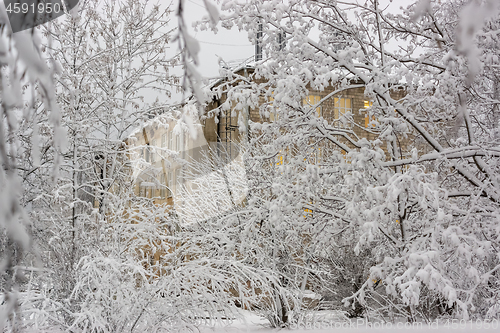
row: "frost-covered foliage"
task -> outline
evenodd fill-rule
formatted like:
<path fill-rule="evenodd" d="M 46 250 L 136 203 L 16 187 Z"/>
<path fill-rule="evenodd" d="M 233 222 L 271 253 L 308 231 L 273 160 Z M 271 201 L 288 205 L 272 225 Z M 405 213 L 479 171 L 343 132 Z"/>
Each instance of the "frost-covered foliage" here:
<path fill-rule="evenodd" d="M 188 162 L 184 174 L 185 180 L 188 185 L 177 195 L 177 199 L 182 200 L 184 210 L 192 213 L 188 215 L 182 212 L 187 221 L 191 221 L 189 227 L 192 231 L 186 237 L 193 237 L 199 233 L 203 235 L 203 241 L 198 243 L 200 255 L 211 261 L 214 255 L 224 257 L 227 265 L 235 265 L 239 268 L 227 277 L 238 280 L 238 288 L 231 291 L 236 297 L 236 305 L 256 310 L 269 319 L 273 326 L 280 327 L 293 317 L 293 310 L 299 308 L 303 297 L 309 273 L 304 267 L 313 265 L 308 254 L 302 250 L 302 243 L 307 237 L 304 233 L 294 232 L 283 227 L 289 223 L 287 215 L 280 216 L 277 204 L 273 204 L 271 199 L 258 192 L 257 186 L 253 184 L 253 190 L 249 192 L 247 182 L 254 177 L 270 175 L 254 172 L 252 165 L 259 171 L 263 165 L 247 164 L 249 157 L 240 146 L 238 157 L 228 163 L 224 149 L 210 151 L 200 159 Z M 206 245 L 215 241 L 218 249 L 207 249 Z M 254 208 L 259 205 L 259 210 Z"/>
<path fill-rule="evenodd" d="M 384 316 L 403 316 L 413 320 L 449 314 L 464 318 L 479 317 L 498 317 L 500 313 L 500 266 L 499 103 L 498 70 L 500 63 L 500 26 L 498 1 L 421 1 L 399 11 L 385 8 L 376 0 L 348 3 L 332 1 L 226 1 L 221 2 L 226 15 L 221 16 L 222 26 L 248 30 L 249 39 L 255 42 L 260 28 L 265 36 L 260 41 L 266 58 L 257 63 L 252 78 L 227 73 L 239 84 L 222 86 L 229 97 L 216 112 L 224 112 L 234 106 L 242 112 L 248 107 L 258 109 L 262 117 L 275 119 L 266 123 L 250 123 L 252 134 L 248 147 L 247 173 L 250 177 L 248 205 L 241 210 L 246 232 L 257 230 L 258 240 L 247 234 L 242 242 L 270 252 L 259 257 L 281 280 L 280 287 L 299 290 L 291 267 L 308 270 L 319 276 L 354 285 L 356 290 L 344 300 L 356 316 L 369 307 Z M 317 116 L 316 108 L 333 96 L 361 86 L 365 88 L 365 98 L 374 103 L 366 110 L 353 110 L 334 121 Z M 314 105 L 303 105 L 310 90 L 322 90 L 331 85 L 335 91 Z M 364 111 L 370 119 L 369 126 L 355 132 L 352 115 Z M 353 261 L 361 263 L 354 272 L 348 268 Z M 280 46 L 278 35 L 286 37 L 286 47 Z M 315 288 L 306 276 L 303 283 Z M 326 276 L 320 267 L 332 269 Z M 282 322 L 290 317 L 280 315 Z M 339 258 L 332 263 L 331 256 Z"/>
<path fill-rule="evenodd" d="M 178 29 L 176 38 L 181 56 L 181 60 L 184 67 L 184 72 L 182 84 L 183 93 L 187 96 L 191 93 L 195 96 L 195 101 L 198 107 L 200 107 L 206 100 L 206 95 L 201 88 L 203 83 L 202 78 L 196 67 L 199 63 L 199 59 L 198 55 L 200 50 L 199 42 L 192 36 L 188 32 L 188 28 L 185 19 L 185 0 L 179 0 L 177 4 L 177 8 L 176 12 L 178 24 Z M 209 15 L 209 19 L 206 23 L 214 28 L 219 23 L 219 13 L 216 7 L 208 0 L 204 0 L 204 5 Z M 202 110 L 199 108 L 199 109 L 200 115 Z"/>
<path fill-rule="evenodd" d="M 167 94 L 175 79 L 168 70 L 177 61 L 166 56 L 169 38 L 168 12 L 146 1 L 112 1 L 80 0 L 80 13 L 49 24 L 41 37 L 37 30 L 11 35 L 7 29 L 5 12 L 0 13 L 1 109 L 0 144 L 1 302 L 0 323 L 14 329 L 57 327 L 64 330 L 97 332 L 193 330 L 202 320 L 234 317 L 236 305 L 260 310 L 274 326 L 285 326 L 303 317 L 303 308 L 314 306 L 315 294 L 324 296 L 320 306 L 347 304 L 350 316 L 369 314 L 418 320 L 450 315 L 466 318 L 498 317 L 500 313 L 500 260 L 499 111 L 500 26 L 498 1 L 420 1 L 397 13 L 374 0 L 350 4 L 336 1 L 225 0 L 221 7 L 227 12 L 222 17 L 208 0 L 204 2 L 210 15 L 205 27 L 214 29 L 220 19 L 224 27 L 239 26 L 255 42 L 261 26 L 265 37 L 259 41 L 267 58 L 257 63 L 251 77 L 225 72 L 230 80 L 214 89 L 216 94 L 227 93 L 227 101 L 212 113 L 239 112 L 240 133 L 245 131 L 243 112 L 256 109 L 267 122 L 251 123 L 240 169 L 211 181 L 192 176 L 199 190 L 187 202 L 195 214 L 200 199 L 213 211 L 208 219 L 185 224 L 167 207 L 155 205 L 151 199 L 136 197 L 128 156 L 134 152 L 123 142 L 142 121 L 167 109 L 164 101 L 147 101 L 151 89 Z M 182 1 L 178 1 L 179 44 L 186 73 L 184 85 L 202 102 L 201 79 L 190 61 L 197 62 L 199 45 L 186 31 Z M 362 87 L 372 105 L 365 110 L 352 110 L 333 120 L 318 116 L 317 107 L 349 89 Z M 237 206 L 231 193 L 220 203 L 230 208 L 219 213 L 212 206 L 210 181 L 218 194 L 230 189 L 229 179 L 240 181 L 244 174 L 249 179 L 246 199 Z M 313 106 L 303 102 L 311 90 L 322 91 L 332 85 L 334 91 Z M 214 159 L 192 167 L 203 174 L 222 172 Z M 354 115 L 366 111 L 369 121 L 367 128 L 354 123 Z"/>
<path fill-rule="evenodd" d="M 28 271 L 25 279 L 16 278 L 20 291 L 18 300 L 11 292 L 12 284 L 5 287 L 8 302 L 3 302 L 2 310 L 18 308 L 8 323 L 15 329 L 29 328 L 42 329 L 56 326 L 62 329 L 94 331 L 116 331 L 190 325 L 201 316 L 191 315 L 192 311 L 204 311 L 203 304 L 212 304 L 205 297 L 179 315 L 172 308 L 181 309 L 177 304 L 178 290 L 191 290 L 184 284 L 195 279 L 176 281 L 163 276 L 159 261 L 161 252 L 178 256 L 174 240 L 165 238 L 170 234 L 166 225 L 177 221 L 167 213 L 167 208 L 155 206 L 150 199 L 136 198 L 129 157 L 130 151 L 124 140 L 145 120 L 168 109 L 164 103 L 177 79 L 168 72 L 177 60 L 166 53 L 170 39 L 169 10 L 148 1 L 89 1 L 80 1 L 78 15 L 66 15 L 42 28 L 43 36 L 30 51 L 31 35 L 14 35 L 13 40 L 24 38 L 20 61 L 28 62 L 27 70 L 16 64 L 16 57 L 10 58 L 11 77 L 36 75 L 24 91 L 14 94 L 15 85 L 5 81 L 11 99 L 19 95 L 19 114 L 9 111 L 11 130 L 8 136 L 2 136 L 12 148 L 9 157 L 13 161 L 9 186 L 0 187 L 7 199 L 0 202 L 12 207 L 1 212 L 12 215 L 9 221 L 20 222 L 24 205 L 31 220 L 31 251 L 27 252 L 27 234 L 5 234 L 12 239 L 12 262 L 6 266 L 10 279 L 23 268 Z M 187 295 L 197 299 L 200 295 L 193 293 Z M 36 54 L 41 54 L 45 62 L 37 59 Z M 23 99 L 28 102 L 23 114 Z M 173 292 L 168 283 L 178 288 Z M 12 232 L 14 224 L 6 224 Z M 157 95 L 159 99 L 147 98 Z"/>
<path fill-rule="evenodd" d="M 0 9 L 0 127 L 0 290 L 0 329 L 7 325 L 14 325 L 19 309 L 19 285 L 26 281 L 25 268 L 22 262 L 23 257 L 30 246 L 29 227 L 30 223 L 29 208 L 20 200 L 26 187 L 19 170 L 28 172 L 26 164 L 28 154 L 40 155 L 40 151 L 36 148 L 30 151 L 20 140 L 20 135 L 30 142 L 38 142 L 38 137 L 36 132 L 23 126 L 36 112 L 36 100 L 43 101 L 47 111 L 47 119 L 45 127 L 56 133 L 62 133 L 61 120 L 61 113 L 56 101 L 55 91 L 52 78 L 52 71 L 43 60 L 40 42 L 40 34 L 34 29 L 12 34 L 7 15 L 3 6 Z M 65 139 L 62 134 L 52 137 L 49 147 L 54 150 L 56 155 L 61 153 L 61 148 L 64 147 Z"/>

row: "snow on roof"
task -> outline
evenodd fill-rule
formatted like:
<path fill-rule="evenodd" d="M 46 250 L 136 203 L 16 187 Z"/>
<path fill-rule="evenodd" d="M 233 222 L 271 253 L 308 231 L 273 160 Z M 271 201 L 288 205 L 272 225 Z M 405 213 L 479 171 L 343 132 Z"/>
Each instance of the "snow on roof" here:
<path fill-rule="evenodd" d="M 146 121 L 131 131 L 127 138 L 131 138 L 136 136 L 136 135 L 141 133 L 144 128 L 152 127 L 154 125 L 162 126 L 168 129 L 168 122 L 176 120 L 180 117 L 179 106 L 175 106 L 170 108 L 167 112 L 160 114 Z"/>
<path fill-rule="evenodd" d="M 229 63 L 227 67 L 223 67 L 223 68 L 232 72 L 232 73 L 236 73 L 242 70 L 247 69 L 255 69 L 259 65 L 265 63 L 273 58 L 267 58 L 263 60 L 256 62 L 252 60 L 254 56 L 246 59 L 234 66 L 232 66 L 234 61 Z M 350 79 L 357 79 L 352 73 L 343 68 L 336 68 L 332 70 L 332 74 L 341 74 L 342 77 Z M 220 77 L 212 78 L 208 84 L 203 88 L 210 90 L 222 82 L 226 78 L 222 76 Z M 194 98 L 191 95 L 189 99 Z"/>
<path fill-rule="evenodd" d="M 255 69 L 256 65 L 264 62 L 268 59 L 261 61 L 257 62 L 253 61 L 254 57 L 253 56 L 243 60 L 237 60 L 231 61 L 227 63 L 223 63 L 227 66 L 223 66 L 223 69 L 228 70 L 234 73 L 244 69 Z M 203 89 L 211 89 L 221 82 L 226 78 L 222 76 L 221 77 L 211 78 L 208 84 Z M 192 98 L 192 96 L 189 97 Z"/>

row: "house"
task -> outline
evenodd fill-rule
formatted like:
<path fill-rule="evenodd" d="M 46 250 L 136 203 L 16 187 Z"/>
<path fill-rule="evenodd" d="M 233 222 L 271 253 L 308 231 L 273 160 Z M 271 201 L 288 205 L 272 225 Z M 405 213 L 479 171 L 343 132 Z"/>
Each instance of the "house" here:
<path fill-rule="evenodd" d="M 163 204 L 172 206 L 185 222 L 199 221 L 216 216 L 222 212 L 242 203 L 246 194 L 244 169 L 239 146 L 257 133 L 251 133 L 249 123 L 274 122 L 277 114 L 262 114 L 259 109 L 246 107 L 236 110 L 233 102 L 231 111 L 219 112 L 227 98 L 227 90 L 239 84 L 238 79 L 232 82 L 221 79 L 211 85 L 210 89 L 225 88 L 206 107 L 202 118 L 198 119 L 196 110 L 191 110 L 188 122 L 184 110 L 177 110 L 177 118 L 167 115 L 161 115 L 151 120 L 126 139 L 135 182 L 135 192 L 137 196 L 151 199 L 156 205 Z M 353 82 L 354 87 L 335 94 L 336 86 L 332 84 L 321 91 L 311 89 L 303 103 L 312 107 L 316 106 L 315 113 L 327 121 L 330 126 L 343 130 L 347 134 L 339 141 L 347 147 L 354 147 L 348 137 L 374 139 L 379 135 L 373 130 L 376 123 L 368 112 L 372 102 L 365 97 L 363 85 Z M 254 67 L 244 64 L 232 70 L 240 80 L 253 81 Z M 320 164 L 325 150 L 323 146 L 318 146 L 315 156 L 310 157 L 310 163 Z M 404 97 L 404 89 L 396 89 L 390 93 L 397 99 Z M 259 104 L 272 104 L 274 98 L 261 96 L 259 100 Z M 200 165 L 204 159 L 205 170 L 196 169 L 197 175 L 193 170 L 193 163 Z M 204 204 L 199 200 L 208 190 L 211 194 Z M 278 157 L 278 164 L 283 163 L 284 153 Z M 389 155 L 385 146 L 380 147 Z M 229 181 L 226 177 L 236 177 Z M 346 153 L 336 146 L 334 148 Z"/>
<path fill-rule="evenodd" d="M 347 147 L 354 148 L 353 141 L 362 138 L 373 140 L 377 138 L 380 133 L 376 133 L 376 118 L 369 112 L 373 102 L 365 96 L 365 88 L 363 84 L 352 79 L 351 85 L 355 87 L 334 93 L 340 86 L 336 84 L 329 85 L 323 91 L 309 89 L 309 93 L 302 103 L 311 107 L 318 105 L 315 109 L 317 116 L 326 120 L 331 127 L 338 128 L 346 133 L 345 137 L 339 141 Z M 207 105 L 205 113 L 206 117 L 203 121 L 204 134 L 208 141 L 226 145 L 232 142 L 243 142 L 256 133 L 251 133 L 249 123 L 275 122 L 277 115 L 272 112 L 265 114 L 258 108 L 244 107 L 240 110 L 235 110 L 233 101 L 231 111 L 220 112 L 227 99 L 227 92 L 221 92 Z M 237 86 L 242 81 L 263 83 L 263 79 L 254 79 L 254 67 L 244 64 L 233 71 L 236 77 L 240 77 L 230 82 L 222 79 L 212 85 L 212 89 L 225 85 L 221 91 L 227 91 Z M 391 96 L 396 99 L 402 99 L 405 95 L 405 91 L 401 86 L 391 90 Z M 274 98 L 270 96 L 260 96 L 259 101 L 260 106 L 265 105 L 272 105 Z M 318 163 L 321 159 L 322 150 L 319 146 L 318 153 L 313 163 Z M 387 147 L 382 147 L 388 156 Z M 407 146 L 408 140 L 402 144 Z"/>
<path fill-rule="evenodd" d="M 243 107 L 237 110 L 234 104 L 225 112 L 218 112 L 227 100 L 227 90 L 223 91 L 208 104 L 202 117 L 198 120 L 196 110 L 185 109 L 176 111 L 177 116 L 161 115 L 149 121 L 128 137 L 127 143 L 134 180 L 135 194 L 139 197 L 148 198 L 154 205 L 167 205 L 179 216 L 183 223 L 200 222 L 217 216 L 245 203 L 246 188 L 245 183 L 246 177 L 244 164 L 238 146 L 259 133 L 250 131 L 250 123 L 276 122 L 278 115 L 272 113 L 266 114 L 257 108 Z M 374 139 L 379 135 L 373 130 L 375 122 L 368 112 L 372 102 L 365 97 L 365 89 L 361 84 L 336 94 L 336 86 L 328 86 L 322 91 L 310 89 L 307 97 L 303 100 L 303 104 L 314 108 L 314 114 L 324 119 L 330 126 L 346 132 L 346 137 L 340 142 L 348 147 L 354 146 L 348 137 Z M 234 70 L 240 79 L 253 81 L 254 68 L 248 65 L 244 65 Z M 316 155 L 310 159 L 310 163 L 320 165 L 326 150 L 324 146 L 319 146 Z M 221 79 L 212 84 L 212 90 L 225 85 L 230 88 L 238 84 L 238 79 L 232 82 Z M 273 103 L 273 96 L 261 96 L 259 100 L 260 105 Z M 316 295 L 309 291 L 312 296 L 305 297 L 304 302 L 317 305 Z M 404 89 L 398 89 L 391 92 L 394 98 L 404 98 Z M 285 163 L 286 155 L 277 156 L 277 164 Z M 151 253 L 155 261 L 159 262 L 162 253 Z M 304 216 L 313 215 L 313 211 L 304 207 Z M 236 290 L 228 290 L 237 296 Z M 342 150 L 336 146 L 332 148 Z"/>
<path fill-rule="evenodd" d="M 143 126 L 131 134 L 126 140 L 134 183 L 134 192 L 136 196 L 150 199 L 154 205 L 169 205 L 178 216 L 185 223 L 205 220 L 238 205 L 245 198 L 246 188 L 231 189 L 227 184 L 232 183 L 238 178 L 241 183 L 244 178 L 242 162 L 237 146 L 229 142 L 223 145 L 214 140 L 208 142 L 205 128 L 199 122 L 196 110 L 192 109 L 187 112 L 185 107 L 182 113 L 178 112 L 178 118 L 174 118 L 170 115 L 161 115 L 149 121 Z M 209 192 L 210 196 L 205 196 Z"/>
<path fill-rule="evenodd" d="M 160 116 L 147 122 L 145 125 L 134 132 L 125 140 L 128 148 L 128 153 L 131 164 L 132 176 L 134 180 L 134 193 L 139 197 L 149 198 L 156 204 L 167 204 L 171 205 L 173 202 L 173 192 L 176 186 L 178 185 L 176 181 L 180 166 L 175 160 L 176 155 L 186 143 L 184 139 L 182 130 L 174 133 L 174 128 L 176 124 L 175 119 Z"/>

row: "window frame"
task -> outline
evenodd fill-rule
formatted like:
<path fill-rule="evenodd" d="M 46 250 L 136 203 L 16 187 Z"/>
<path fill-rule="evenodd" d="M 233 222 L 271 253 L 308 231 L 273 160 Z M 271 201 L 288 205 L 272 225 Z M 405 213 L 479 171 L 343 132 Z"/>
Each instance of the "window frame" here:
<path fill-rule="evenodd" d="M 351 112 L 352 115 L 353 98 L 338 97 L 334 97 L 334 115 L 335 127 L 340 128 L 352 128 L 352 124 L 346 127 L 347 126 L 341 126 L 341 116 L 345 116 L 346 112 Z M 349 107 L 345 106 L 347 101 L 349 101 Z"/>
<path fill-rule="evenodd" d="M 174 144 L 173 132 L 171 131 L 169 131 L 168 134 L 168 148 L 169 150 L 173 150 Z"/>
<path fill-rule="evenodd" d="M 162 148 L 166 148 L 167 144 L 167 142 L 168 138 L 167 133 L 163 133 L 161 136 L 161 146 Z"/>
<path fill-rule="evenodd" d="M 364 100 L 364 108 L 365 110 L 373 106 L 373 102 L 371 101 Z M 369 126 L 370 121 L 368 111 L 366 111 L 365 118 L 365 128 L 368 128 Z M 375 115 L 372 115 L 372 120 L 376 120 Z M 372 127 L 375 127 L 375 124 L 372 124 Z"/>
<path fill-rule="evenodd" d="M 307 106 L 311 107 L 317 104 L 321 101 L 322 97 L 319 95 L 309 94 L 306 99 L 305 97 L 303 100 L 303 105 L 307 105 Z M 322 105 L 320 105 L 316 107 L 316 114 L 318 117 L 322 117 L 323 115 L 323 110 Z"/>
<path fill-rule="evenodd" d="M 156 163 L 156 148 L 155 150 L 156 144 L 156 140 L 152 140 L 151 142 L 150 151 L 150 159 L 152 164 Z"/>
<path fill-rule="evenodd" d="M 169 171 L 167 175 L 167 185 L 168 183 L 167 190 L 168 190 L 167 194 L 167 198 L 171 198 L 173 195 L 173 188 L 174 184 L 172 175 L 173 175 L 172 171 Z"/>
<path fill-rule="evenodd" d="M 162 173 L 160 177 L 160 185 L 161 183 L 160 192 L 160 197 L 161 199 L 165 199 L 166 197 L 166 180 L 165 173 Z"/>
<path fill-rule="evenodd" d="M 176 134 L 175 149 L 175 151 L 180 152 L 181 152 L 183 145 L 183 132 Z"/>

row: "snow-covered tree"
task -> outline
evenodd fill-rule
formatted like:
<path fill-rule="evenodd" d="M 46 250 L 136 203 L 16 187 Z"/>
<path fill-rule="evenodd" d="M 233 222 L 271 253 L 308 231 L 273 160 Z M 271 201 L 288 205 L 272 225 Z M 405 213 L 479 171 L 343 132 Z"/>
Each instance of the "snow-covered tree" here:
<path fill-rule="evenodd" d="M 499 238 L 498 99 L 497 89 L 499 6 L 497 1 L 421 1 L 399 11 L 388 9 L 376 0 L 361 2 L 307 1 L 227 1 L 221 3 L 227 14 L 222 16 L 222 25 L 247 30 L 250 40 L 262 44 L 266 59 L 257 63 L 252 79 L 239 77 L 240 84 L 228 90 L 228 101 L 220 107 L 221 113 L 235 105 L 242 111 L 245 107 L 258 108 L 262 118 L 274 113 L 273 122 L 249 124 L 254 137 L 249 142 L 250 193 L 249 206 L 263 218 L 245 220 L 255 228 L 268 228 L 281 244 L 292 244 L 286 236 L 292 234 L 302 235 L 304 250 L 297 257 L 307 253 L 318 262 L 325 262 L 329 251 L 343 255 L 346 262 L 350 256 L 363 255 L 361 260 L 366 266 L 355 280 L 357 291 L 344 301 L 353 309 L 366 306 L 379 309 L 382 316 L 403 315 L 410 320 L 435 317 L 440 311 L 462 317 L 497 317 L 499 313 Z M 364 87 L 366 100 L 373 103 L 367 110 L 352 110 L 332 122 L 317 116 L 316 109 L 331 97 L 360 86 Z M 366 112 L 370 120 L 361 137 L 354 132 L 353 113 Z M 310 90 L 323 90 L 330 85 L 335 91 L 318 102 L 304 104 Z M 277 35 L 286 36 L 286 46 L 279 45 Z M 340 250 L 347 245 L 352 251 Z"/>
<path fill-rule="evenodd" d="M 170 33 L 168 7 L 149 1 L 103 1 L 85 0 L 79 2 L 78 12 L 73 15 L 66 15 L 44 27 L 41 50 L 54 74 L 55 86 L 54 97 L 61 109 L 61 126 L 58 131 L 50 129 L 50 105 L 33 94 L 33 110 L 22 125 L 24 131 L 18 136 L 25 155 L 21 177 L 26 189 L 23 194 L 23 204 L 31 209 L 33 249 L 25 259 L 28 266 L 34 266 L 21 306 L 24 325 L 59 325 L 64 328 L 86 327 L 93 330 L 111 331 L 138 325 L 152 292 L 152 284 L 157 273 L 150 261 L 155 244 L 161 244 L 161 218 L 166 219 L 165 207 L 154 206 L 150 200 L 135 197 L 129 157 L 132 153 L 124 141 L 132 131 L 148 118 L 167 111 L 166 101 L 177 81 L 169 72 L 176 60 L 169 51 Z M 68 138 L 66 146 L 53 146 L 53 140 L 61 136 Z M 144 283 L 145 288 L 137 289 L 139 283 Z M 36 139 L 30 141 L 31 132 Z"/>
<path fill-rule="evenodd" d="M 46 64 L 42 55 L 39 33 L 34 29 L 13 34 L 10 28 L 7 13 L 2 5 L 0 11 L 0 56 L 1 74 L 0 95 L 0 222 L 0 291 L 0 327 L 14 327 L 19 314 L 19 288 L 27 279 L 23 257 L 30 247 L 30 238 L 29 233 L 30 219 L 28 215 L 30 207 L 26 207 L 21 199 L 27 189 L 21 176 L 28 162 L 27 154 L 39 155 L 39 150 L 35 147 L 31 152 L 21 143 L 20 136 L 24 137 L 27 141 L 37 143 L 39 134 L 23 126 L 35 114 L 37 98 L 45 104 L 48 117 L 45 126 L 56 134 L 49 143 L 51 148 L 58 152 L 64 146 L 65 138 L 62 133 L 60 109 L 57 104 L 51 70 Z"/>

